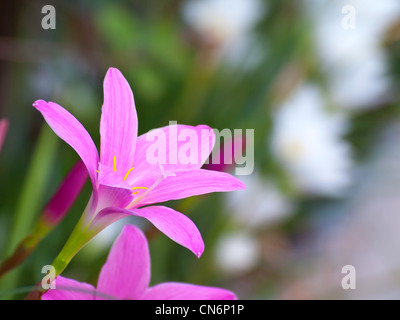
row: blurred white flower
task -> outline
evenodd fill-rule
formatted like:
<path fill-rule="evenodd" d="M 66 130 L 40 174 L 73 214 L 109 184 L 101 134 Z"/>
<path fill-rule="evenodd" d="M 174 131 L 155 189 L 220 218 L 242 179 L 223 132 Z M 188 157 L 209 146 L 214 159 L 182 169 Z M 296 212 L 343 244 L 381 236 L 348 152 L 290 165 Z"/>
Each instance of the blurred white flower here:
<path fill-rule="evenodd" d="M 185 2 L 182 8 L 183 17 L 186 23 L 203 38 L 206 43 L 210 44 L 218 50 L 217 55 L 229 55 L 234 59 L 244 51 L 244 47 L 251 45 L 252 40 L 251 31 L 254 26 L 259 20 L 264 12 L 264 7 L 259 0 L 190 0 Z"/>
<path fill-rule="evenodd" d="M 378 102 L 387 92 L 389 84 L 387 65 L 380 43 L 383 33 L 400 13 L 400 2 L 396 0 L 382 0 L 378 2 L 373 0 L 358 0 L 322 2 L 315 0 L 307 0 L 308 8 L 314 21 L 315 41 L 318 53 L 323 63 L 329 77 L 328 81 L 334 101 L 341 107 L 353 109 L 366 108 L 371 106 Z M 342 13 L 342 8 L 346 5 L 353 6 L 355 15 L 355 29 L 344 29 L 341 24 L 347 13 Z"/>
<path fill-rule="evenodd" d="M 249 234 L 242 232 L 234 232 L 236 233 L 225 234 L 221 236 L 217 244 L 215 252 L 215 260 L 217 265 L 222 271 L 231 273 L 232 274 L 240 274 L 249 271 L 255 267 L 260 257 L 260 248 L 256 239 Z"/>
<path fill-rule="evenodd" d="M 272 151 L 290 173 L 296 186 L 305 193 L 331 196 L 340 195 L 349 184 L 351 180 L 350 171 L 351 165 L 350 146 L 341 138 L 346 129 L 346 120 L 344 116 L 329 113 L 324 109 L 325 103 L 318 88 L 310 85 L 302 85 L 283 103 L 274 116 L 274 128 L 271 141 Z"/>
<path fill-rule="evenodd" d="M 384 95 L 388 90 L 390 82 L 386 75 L 386 63 L 381 52 L 376 52 L 374 56 L 373 50 L 370 50 L 370 57 L 356 60 L 343 64 L 341 68 L 337 68 L 336 72 L 332 72 L 330 83 L 330 89 L 334 100 L 337 105 L 343 107 L 347 107 L 353 109 L 368 108 L 377 104 L 381 100 L 385 101 Z"/>
<path fill-rule="evenodd" d="M 377 142 L 369 159 L 359 170 L 360 179 L 354 187 L 354 196 L 341 203 L 337 203 L 334 207 L 321 208 L 314 214 L 320 219 L 312 222 L 314 228 L 308 228 L 306 237 L 312 236 L 297 247 L 298 252 L 293 255 L 299 265 L 307 264 L 310 268 L 305 268 L 297 275 L 297 282 L 293 279 L 285 296 L 288 299 L 400 299 L 398 276 L 400 268 L 400 258 L 399 252 L 400 234 L 399 230 L 400 220 L 399 210 L 400 204 L 400 150 L 398 146 L 398 138 L 400 134 L 400 123 L 388 123 L 384 133 Z M 356 269 L 356 278 L 357 290 L 342 290 L 341 281 L 345 274 L 340 274 L 344 265 L 353 265 Z M 334 211 L 334 214 L 326 212 L 325 210 Z M 292 290 L 297 287 L 302 290 Z"/>
<path fill-rule="evenodd" d="M 246 189 L 232 192 L 226 193 L 226 203 L 228 210 L 229 216 L 234 218 L 240 225 L 256 229 L 280 222 L 288 217 L 292 212 L 293 207 L 291 202 L 270 182 L 263 180 L 261 176 L 255 171 L 253 174 L 241 177 L 242 182 L 246 185 Z"/>
<path fill-rule="evenodd" d="M 95 237 L 92 242 L 93 242 L 93 246 L 98 246 L 101 248 L 108 248 L 115 240 L 122 230 L 123 226 L 126 225 L 126 220 L 122 219 L 111 225 L 106 228 Z"/>

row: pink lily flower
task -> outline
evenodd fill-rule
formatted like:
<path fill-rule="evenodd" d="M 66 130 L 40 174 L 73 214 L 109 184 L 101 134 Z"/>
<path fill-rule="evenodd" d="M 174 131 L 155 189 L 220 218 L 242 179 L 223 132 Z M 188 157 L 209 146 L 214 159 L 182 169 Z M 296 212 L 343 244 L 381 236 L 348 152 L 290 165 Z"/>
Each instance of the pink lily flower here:
<path fill-rule="evenodd" d="M 7 131 L 8 131 L 9 123 L 7 119 L 1 119 L 0 122 L 0 151 L 1 151 L 3 143 L 4 142 Z"/>
<path fill-rule="evenodd" d="M 159 284 L 152 287 L 148 287 L 150 282 L 150 256 L 148 244 L 145 236 L 140 229 L 131 225 L 126 225 L 112 247 L 107 260 L 103 266 L 98 279 L 97 289 L 93 286 L 89 284 L 80 282 L 60 276 L 55 279 L 56 289 L 52 289 L 43 294 L 42 300 L 86 300 L 109 299 L 136 300 L 232 300 L 237 299 L 234 293 L 224 289 L 213 287 L 209 287 L 177 282 L 168 282 Z"/>
<path fill-rule="evenodd" d="M 197 162 L 184 164 L 179 163 L 153 164 L 146 160 L 146 152 L 155 142 L 146 140 L 146 134 L 137 137 L 138 123 L 133 94 L 128 83 L 119 70 L 110 67 L 104 81 L 104 99 L 100 124 L 100 159 L 95 145 L 89 134 L 78 120 L 66 110 L 56 103 L 39 100 L 33 104 L 42 114 L 55 133 L 75 150 L 85 164 L 93 186 L 92 196 L 75 233 L 79 234 L 86 233 L 79 239 L 70 240 L 66 246 L 62 263 L 76 255 L 73 249 L 78 243 L 81 247 L 95 235 L 110 224 L 129 215 L 139 216 L 147 219 L 162 232 L 176 242 L 189 249 L 199 258 L 204 250 L 204 245 L 200 232 L 192 221 L 183 214 L 165 206 L 148 206 L 158 203 L 213 192 L 231 191 L 246 188 L 241 181 L 226 173 L 200 169 L 212 150 L 216 138 L 211 128 L 202 124 L 195 127 L 183 125 L 168 126 L 158 129 L 167 137 L 165 149 L 160 151 L 169 159 L 171 153 L 176 154 L 181 147 L 190 143 L 199 150 Z M 170 136 L 171 129 L 176 130 L 177 134 L 188 129 L 194 131 L 199 138 L 203 131 L 208 131 L 208 139 L 195 139 L 188 141 L 171 141 L 175 138 Z M 62 270 L 66 266 L 56 266 Z"/>

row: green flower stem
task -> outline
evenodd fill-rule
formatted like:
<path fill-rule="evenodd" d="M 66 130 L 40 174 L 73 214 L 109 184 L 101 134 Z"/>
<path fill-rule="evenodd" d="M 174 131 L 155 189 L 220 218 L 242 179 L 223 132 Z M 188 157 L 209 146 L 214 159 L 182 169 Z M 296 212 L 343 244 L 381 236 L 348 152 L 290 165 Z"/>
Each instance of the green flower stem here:
<path fill-rule="evenodd" d="M 74 229 L 71 234 L 63 248 L 51 265 L 55 268 L 56 276 L 59 276 L 65 269 L 71 261 L 76 254 L 101 230 L 90 228 L 90 223 L 87 222 L 87 215 L 86 213 L 89 207 L 90 209 L 91 200 L 88 205 Z"/>
<path fill-rule="evenodd" d="M 90 200 L 86 208 L 81 217 L 64 246 L 51 265 L 55 268 L 55 277 L 59 276 L 66 268 L 77 253 L 96 235 L 101 231 L 101 228 L 91 228 L 91 222 L 93 221 L 88 221 L 88 212 L 91 208 L 92 200 Z M 25 298 L 25 300 L 39 300 L 42 295 L 46 292 L 41 286 L 40 282 Z"/>

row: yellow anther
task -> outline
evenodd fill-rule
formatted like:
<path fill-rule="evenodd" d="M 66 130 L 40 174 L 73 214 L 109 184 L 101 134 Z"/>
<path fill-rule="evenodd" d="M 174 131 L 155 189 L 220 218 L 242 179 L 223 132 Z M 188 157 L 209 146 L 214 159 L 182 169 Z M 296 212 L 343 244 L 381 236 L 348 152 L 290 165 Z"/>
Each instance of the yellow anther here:
<path fill-rule="evenodd" d="M 148 188 L 146 187 L 135 187 L 131 188 L 132 190 L 139 189 L 143 189 L 148 190 Z M 135 192 L 131 194 L 136 194 L 140 192 L 138 191 Z"/>
<path fill-rule="evenodd" d="M 114 171 L 116 172 L 117 171 L 116 164 L 116 157 L 115 156 L 113 157 Z"/>
<path fill-rule="evenodd" d="M 133 166 L 131 169 L 129 169 L 124 178 L 124 180 L 126 180 L 129 174 L 134 168 Z"/>

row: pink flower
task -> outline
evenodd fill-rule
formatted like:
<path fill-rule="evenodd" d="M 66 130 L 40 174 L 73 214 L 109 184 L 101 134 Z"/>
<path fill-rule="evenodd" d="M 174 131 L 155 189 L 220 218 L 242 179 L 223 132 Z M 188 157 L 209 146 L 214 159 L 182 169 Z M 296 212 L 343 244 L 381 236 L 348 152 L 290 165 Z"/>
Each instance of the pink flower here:
<path fill-rule="evenodd" d="M 97 289 L 91 285 L 86 283 L 82 283 L 60 276 L 55 279 L 56 288 L 48 291 L 42 296 L 42 300 L 87 300 L 104 299 L 159 300 L 231 300 L 236 299 L 235 294 L 227 290 L 213 287 L 209 287 L 183 283 L 169 282 L 159 284 L 152 287 L 148 287 L 150 282 L 150 255 L 147 241 L 141 230 L 136 227 L 131 225 L 126 225 L 112 247 L 107 260 L 103 266 L 98 279 Z"/>
<path fill-rule="evenodd" d="M 84 215 L 80 229 L 87 234 L 80 241 L 88 241 L 96 234 L 113 222 L 128 215 L 140 216 L 149 220 L 156 227 L 173 240 L 189 249 L 199 257 L 205 249 L 201 235 L 194 223 L 183 214 L 163 206 L 147 206 L 158 203 L 212 192 L 231 191 L 244 188 L 243 182 L 225 173 L 200 169 L 212 150 L 215 139 L 212 129 L 204 125 L 195 127 L 183 125 L 169 126 L 157 129 L 167 137 L 166 148 L 158 150 L 168 159 L 184 145 L 191 144 L 199 150 L 196 163 L 190 162 L 186 164 L 177 163 L 155 164 L 147 161 L 147 150 L 155 143 L 146 140 L 146 135 L 137 137 L 138 126 L 133 94 L 127 82 L 119 70 L 110 67 L 104 81 L 104 100 L 100 125 L 100 159 L 93 140 L 80 122 L 62 107 L 52 102 L 37 101 L 32 105 L 39 110 L 55 133 L 75 150 L 86 165 L 93 187 L 92 196 Z M 176 141 L 170 135 L 174 130 L 179 133 L 189 130 L 196 132 L 198 136 L 206 130 L 210 139 L 195 139 L 188 141 Z M 76 242 L 70 240 L 71 246 Z M 69 254 L 71 250 L 64 250 Z"/>
<path fill-rule="evenodd" d="M 0 122 L 0 152 L 2 148 L 2 147 L 7 131 L 8 131 L 9 123 L 7 119 L 1 119 Z"/>

